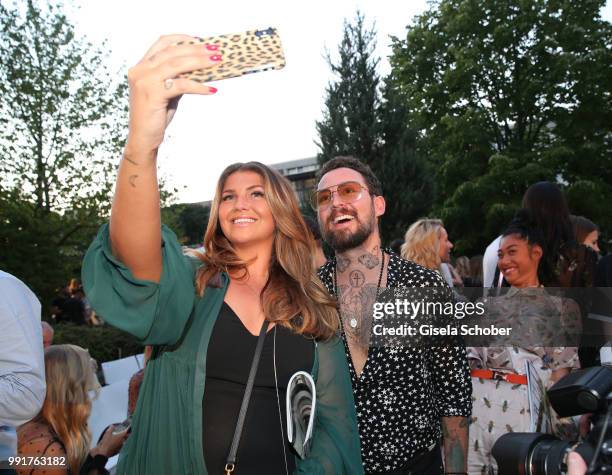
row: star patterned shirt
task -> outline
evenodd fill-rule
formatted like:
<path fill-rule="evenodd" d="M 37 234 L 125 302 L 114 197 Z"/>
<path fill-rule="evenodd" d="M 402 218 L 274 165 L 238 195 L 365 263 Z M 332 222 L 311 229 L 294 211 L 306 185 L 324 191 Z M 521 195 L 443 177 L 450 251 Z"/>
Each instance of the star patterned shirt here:
<path fill-rule="evenodd" d="M 393 471 L 405 467 L 413 457 L 427 451 L 439 441 L 441 436 L 440 418 L 446 416 L 458 416 L 469 417 L 471 413 L 471 383 L 465 346 L 420 348 L 408 347 L 370 347 L 365 365 L 360 376 L 355 373 L 344 331 L 342 337 L 349 366 L 355 401 L 365 473 Z M 387 280 L 387 288 L 416 287 L 435 287 L 446 286 L 439 274 L 404 259 L 387 250 L 389 257 Z M 333 296 L 334 290 L 334 279 L 335 259 L 332 259 L 319 269 L 319 277 Z"/>

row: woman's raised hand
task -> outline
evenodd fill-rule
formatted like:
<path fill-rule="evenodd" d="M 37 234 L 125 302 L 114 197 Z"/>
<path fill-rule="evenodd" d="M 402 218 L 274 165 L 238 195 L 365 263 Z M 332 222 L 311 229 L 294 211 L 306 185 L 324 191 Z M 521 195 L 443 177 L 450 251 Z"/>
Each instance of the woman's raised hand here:
<path fill-rule="evenodd" d="M 219 63 L 222 59 L 217 46 L 201 43 L 191 36 L 183 35 L 162 36 L 147 52 L 141 61 L 128 70 L 128 80 L 130 92 L 130 107 L 129 132 L 126 148 L 136 155 L 148 155 L 155 152 L 163 140 L 165 130 L 174 115 L 179 100 L 183 94 L 195 94 L 206 95 L 215 93 L 216 89 L 189 79 L 179 78 L 177 76 L 194 70 L 213 66 Z M 183 41 L 181 45 L 176 44 Z"/>
<path fill-rule="evenodd" d="M 214 88 L 177 76 L 191 71 L 214 66 L 222 60 L 217 46 L 204 44 L 192 37 L 184 35 L 173 35 L 160 38 L 149 50 L 141 61 L 129 70 L 130 104 L 129 132 L 122 161 L 119 167 L 110 221 L 110 235 L 113 254 L 129 267 L 135 277 L 158 282 L 162 271 L 160 205 L 156 163 L 157 149 L 163 140 L 165 131 L 175 112 L 178 101 L 183 94 L 211 94 L 215 92 Z"/>

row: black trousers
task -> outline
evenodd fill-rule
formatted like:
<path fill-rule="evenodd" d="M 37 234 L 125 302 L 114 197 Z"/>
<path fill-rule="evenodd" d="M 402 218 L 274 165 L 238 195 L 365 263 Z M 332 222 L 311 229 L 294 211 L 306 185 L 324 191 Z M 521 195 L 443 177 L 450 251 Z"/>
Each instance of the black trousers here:
<path fill-rule="evenodd" d="M 422 455 L 418 455 L 411 460 L 403 467 L 394 471 L 384 472 L 368 472 L 368 475 L 440 475 L 444 473 L 442 462 L 441 449 L 438 443 L 432 450 Z"/>

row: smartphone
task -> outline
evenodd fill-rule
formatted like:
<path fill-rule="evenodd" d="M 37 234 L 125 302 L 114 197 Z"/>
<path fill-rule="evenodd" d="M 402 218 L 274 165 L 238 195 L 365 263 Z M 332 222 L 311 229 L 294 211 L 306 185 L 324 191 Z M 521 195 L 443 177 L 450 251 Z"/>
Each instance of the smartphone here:
<path fill-rule="evenodd" d="M 120 423 L 114 425 L 114 427 L 112 433 L 114 435 L 116 435 L 130 429 L 131 427 L 131 418 L 129 418 L 124 421 Z"/>
<path fill-rule="evenodd" d="M 196 70 L 179 76 L 203 83 L 213 81 L 231 78 L 264 71 L 282 69 L 285 65 L 285 60 L 279 35 L 275 28 L 270 27 L 266 29 L 252 30 L 236 34 L 228 34 L 204 38 L 200 38 L 187 42 L 180 42 L 176 45 L 204 43 L 218 46 L 218 50 L 223 59 L 220 63 L 205 69 Z"/>

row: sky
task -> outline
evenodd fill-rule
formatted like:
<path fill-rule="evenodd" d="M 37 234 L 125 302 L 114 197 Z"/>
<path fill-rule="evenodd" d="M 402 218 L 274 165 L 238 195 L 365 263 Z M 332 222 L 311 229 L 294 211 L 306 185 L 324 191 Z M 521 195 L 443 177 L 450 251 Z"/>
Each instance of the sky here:
<path fill-rule="evenodd" d="M 227 0 L 214 2 L 201 0 L 162 1 L 158 0 L 117 0 L 95 1 L 75 0 L 76 10 L 71 15 L 78 32 L 97 44 L 107 39 L 112 67 L 123 72 L 140 60 L 146 51 L 161 35 L 179 33 L 203 37 L 274 26 L 279 31 L 287 63 L 284 69 L 211 83 L 219 91 L 213 96 L 187 96 L 182 99 L 177 114 L 168 129 L 158 156 L 159 170 L 178 190 L 178 202 L 199 202 L 212 199 L 216 182 L 223 169 L 233 162 L 254 160 L 269 164 L 315 156 L 317 152 L 315 121 L 321 119 L 324 106 L 325 87 L 333 77 L 325 60 L 326 49 L 334 53 L 342 37 L 343 20 L 353 19 L 358 8 L 365 16 L 367 24 L 374 22 L 378 33 L 377 53 L 381 60 L 379 72 L 384 75 L 389 71 L 390 35 L 403 37 L 407 25 L 427 8 L 427 0 L 313 0 L 306 2 L 271 0 Z M 607 2 L 602 14 L 609 22 L 612 18 L 612 0 Z"/>

